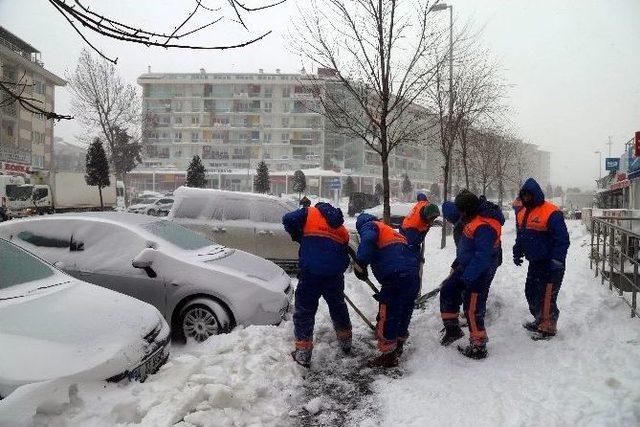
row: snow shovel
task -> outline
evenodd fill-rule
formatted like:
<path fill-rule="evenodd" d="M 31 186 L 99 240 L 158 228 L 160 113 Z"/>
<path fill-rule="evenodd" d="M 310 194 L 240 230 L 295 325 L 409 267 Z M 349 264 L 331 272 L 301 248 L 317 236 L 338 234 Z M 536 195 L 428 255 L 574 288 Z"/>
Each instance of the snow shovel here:
<path fill-rule="evenodd" d="M 352 261 L 352 263 L 354 270 L 356 270 L 361 271 L 360 267 L 355 260 L 356 256 L 355 251 L 349 245 L 347 250 L 350 257 Z M 380 293 L 379 292 L 378 288 L 373 284 L 369 278 L 368 277 L 365 281 L 374 292 L 376 294 Z"/>
<path fill-rule="evenodd" d="M 344 296 L 345 300 L 353 309 L 366 324 L 374 331 L 376 330 L 374 326 L 368 319 L 355 305 L 348 297 L 346 294 Z"/>
<path fill-rule="evenodd" d="M 416 308 L 420 309 L 424 309 L 427 301 L 438 294 L 440 292 L 441 288 L 439 287 L 435 289 L 434 289 L 419 297 L 416 301 Z"/>

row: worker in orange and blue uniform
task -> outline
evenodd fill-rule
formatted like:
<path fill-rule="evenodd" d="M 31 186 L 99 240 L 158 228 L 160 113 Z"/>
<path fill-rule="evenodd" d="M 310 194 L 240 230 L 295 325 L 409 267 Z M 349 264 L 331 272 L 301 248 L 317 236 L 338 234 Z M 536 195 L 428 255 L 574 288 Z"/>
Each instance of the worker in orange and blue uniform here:
<path fill-rule="evenodd" d="M 559 312 L 557 305 L 557 299 L 564 275 L 565 269 L 565 263 L 570 241 L 563 214 L 561 210 L 553 204 L 545 200 L 544 194 L 539 184 L 532 177 L 523 184 L 519 194 L 523 207 L 517 214 L 517 236 L 513 251 L 514 262 L 518 267 L 523 263 L 523 256 L 529 261 L 529 265 L 525 287 L 525 294 L 529 307 L 530 313 L 534 316 L 534 320 L 523 324 L 525 328 L 533 333 L 532 337 L 534 340 L 551 338 L 556 335 Z"/>
<path fill-rule="evenodd" d="M 419 193 L 417 196 L 417 202 L 413 207 L 409 213 L 404 219 L 400 228 L 400 233 L 405 236 L 410 247 L 418 254 L 422 254 L 422 246 L 433 221 L 441 214 L 436 204 L 430 204 L 425 194 Z"/>
<path fill-rule="evenodd" d="M 293 318 L 295 339 L 295 350 L 291 353 L 294 360 L 302 366 L 309 367 L 313 348 L 313 333 L 316 314 L 320 297 L 324 298 L 328 306 L 331 319 L 342 351 L 347 355 L 351 349 L 351 324 L 344 296 L 344 274 L 349 264 L 348 250 L 349 234 L 343 224 L 343 215 L 341 210 L 321 201 L 314 206 L 304 207 L 284 215 L 282 221 L 285 228 L 293 240 L 300 243 L 299 256 L 299 280 L 295 295 L 295 302 Z"/>
<path fill-rule="evenodd" d="M 380 355 L 368 362 L 369 367 L 396 367 L 409 333 L 408 329 L 419 288 L 418 257 L 409 246 L 405 237 L 388 225 L 369 214 L 363 213 L 357 218 L 356 227 L 360 237 L 360 241 L 355 260 L 359 268 L 355 268 L 356 276 L 362 280 L 367 278 L 367 266 L 371 265 L 372 272 L 381 285 L 380 291 L 375 297 L 379 303 L 379 309 L 376 333 Z"/>
<path fill-rule="evenodd" d="M 465 336 L 459 325 L 459 310 L 462 303 L 470 332 L 470 342 L 468 346 L 458 346 L 458 350 L 467 357 L 481 360 L 487 356 L 486 344 L 488 340 L 484 320 L 489 289 L 498 267 L 502 263 L 501 236 L 504 217 L 499 207 L 465 190 L 456 196 L 455 203 L 464 225 L 456 251 L 456 258 L 452 266 L 452 272 L 442 285 L 440 295 L 440 309 L 444 327 L 441 338 L 441 345 L 446 346 Z"/>

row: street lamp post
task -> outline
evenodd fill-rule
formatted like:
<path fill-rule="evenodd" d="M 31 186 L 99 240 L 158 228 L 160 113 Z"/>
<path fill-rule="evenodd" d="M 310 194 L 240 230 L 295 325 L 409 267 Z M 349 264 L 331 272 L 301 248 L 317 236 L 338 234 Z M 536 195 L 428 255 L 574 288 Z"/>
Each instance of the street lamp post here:
<path fill-rule="evenodd" d="M 449 111 L 448 126 L 449 136 L 451 139 L 451 145 L 453 145 L 453 132 L 452 128 L 453 112 L 453 104 L 454 100 L 453 95 L 453 6 L 445 3 L 438 3 L 431 7 L 430 10 L 435 12 L 449 9 L 450 13 L 449 32 L 450 37 L 449 38 Z M 449 168 L 449 177 L 448 181 L 449 191 L 451 188 L 451 165 Z"/>
<path fill-rule="evenodd" d="M 598 150 L 593 153 L 599 155 L 599 182 L 602 178 L 602 152 L 599 150 Z"/>

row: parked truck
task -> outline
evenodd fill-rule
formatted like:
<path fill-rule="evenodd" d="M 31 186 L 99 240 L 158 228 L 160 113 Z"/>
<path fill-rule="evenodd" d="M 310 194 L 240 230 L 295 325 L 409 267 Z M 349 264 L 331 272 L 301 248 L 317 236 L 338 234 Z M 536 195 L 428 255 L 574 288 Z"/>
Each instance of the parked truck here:
<path fill-rule="evenodd" d="M 29 215 L 35 213 L 39 214 L 59 212 L 99 210 L 101 208 L 98 187 L 87 185 L 83 173 L 77 172 L 51 172 L 50 185 L 42 184 L 25 184 L 23 179 L 19 177 L 13 177 L 12 183 L 4 184 L 9 216 L 17 217 Z M 117 182 L 115 176 L 111 176 L 111 185 L 102 189 L 102 196 L 104 209 L 109 210 L 117 206 Z M 0 186 L 5 181 L 10 179 L 0 179 Z"/>

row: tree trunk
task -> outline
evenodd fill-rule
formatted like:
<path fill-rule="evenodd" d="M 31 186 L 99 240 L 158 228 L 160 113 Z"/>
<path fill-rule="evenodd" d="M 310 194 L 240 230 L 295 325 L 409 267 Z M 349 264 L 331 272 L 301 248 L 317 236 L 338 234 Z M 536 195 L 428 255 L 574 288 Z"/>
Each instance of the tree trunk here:
<path fill-rule="evenodd" d="M 383 220 L 386 224 L 390 224 L 390 191 L 389 174 L 388 157 L 386 154 L 381 158 L 382 162 L 382 170 L 383 192 Z M 383 153 L 387 151 L 384 149 Z"/>
<path fill-rule="evenodd" d="M 100 205 L 101 210 L 104 210 L 103 198 L 102 193 L 102 186 L 98 186 L 99 191 Z"/>
<path fill-rule="evenodd" d="M 467 157 L 466 149 L 463 149 L 463 167 L 465 179 L 465 188 L 469 190 L 469 173 L 467 159 L 466 155 Z"/>
<path fill-rule="evenodd" d="M 448 160 L 445 160 L 445 164 L 443 172 L 444 172 L 443 199 L 442 197 L 443 203 L 448 200 L 449 194 L 449 190 L 448 186 L 449 182 L 449 170 L 450 166 Z M 448 225 L 445 219 L 442 226 L 441 243 L 441 249 L 446 248 L 446 241 L 447 229 Z"/>

